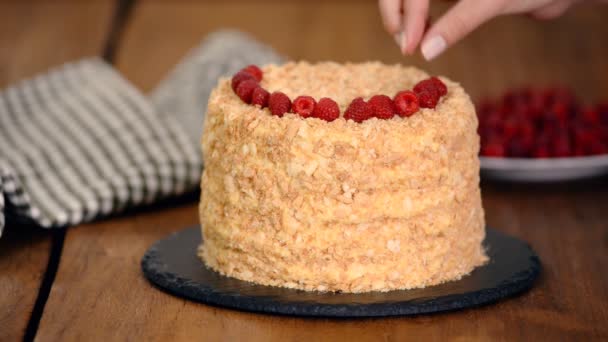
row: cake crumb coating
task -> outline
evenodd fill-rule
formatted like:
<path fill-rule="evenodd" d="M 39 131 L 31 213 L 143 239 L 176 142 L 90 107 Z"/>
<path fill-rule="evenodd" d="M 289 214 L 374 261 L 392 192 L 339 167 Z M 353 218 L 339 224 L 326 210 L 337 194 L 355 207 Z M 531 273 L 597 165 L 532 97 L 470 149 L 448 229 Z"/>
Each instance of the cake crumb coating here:
<path fill-rule="evenodd" d="M 460 85 L 441 76 L 449 91 L 434 109 L 422 109 L 409 118 L 395 117 L 389 120 L 372 119 L 357 123 L 339 118 L 332 122 L 289 114 L 282 117 L 272 116 L 268 110 L 243 103 L 232 91 L 229 79 L 221 79 L 210 96 L 202 141 L 203 156 L 205 163 L 201 184 L 200 216 L 204 242 L 198 251 L 207 266 L 225 275 L 261 284 L 307 290 L 357 292 L 419 288 L 459 279 L 487 261 L 482 244 L 485 235 L 483 210 L 480 197 L 477 122 L 474 108 L 468 96 Z M 292 99 L 299 95 L 333 98 L 343 112 L 354 97 L 368 98 L 377 94 L 393 95 L 429 76 L 421 70 L 397 65 L 389 66 L 376 62 L 353 64 L 291 62 L 285 65 L 265 65 L 262 86 L 270 91 L 282 91 Z"/>

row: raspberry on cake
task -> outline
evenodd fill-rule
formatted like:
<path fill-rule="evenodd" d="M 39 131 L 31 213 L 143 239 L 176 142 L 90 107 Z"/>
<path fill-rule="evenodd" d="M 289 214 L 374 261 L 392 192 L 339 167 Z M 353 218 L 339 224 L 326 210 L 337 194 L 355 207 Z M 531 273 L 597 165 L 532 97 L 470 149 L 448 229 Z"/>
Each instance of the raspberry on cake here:
<path fill-rule="evenodd" d="M 265 66 L 259 86 L 271 93 L 267 109 L 242 102 L 232 88 L 230 79 L 221 79 L 210 96 L 202 141 L 205 168 L 202 176 L 200 212 L 203 240 L 199 253 L 207 267 L 228 276 L 260 284 L 316 291 L 366 292 L 424 287 L 462 278 L 487 260 L 482 244 L 485 234 L 479 184 L 477 118 L 469 97 L 458 84 L 444 78 L 438 79 L 446 88 L 446 94 L 435 81 L 425 82 L 418 93 L 396 96 L 430 77 L 416 68 L 376 63 L 349 64 L 300 62 Z M 292 111 L 291 100 L 304 94 L 318 101 L 308 119 Z M 379 119 L 373 108 L 386 108 L 386 98 L 369 100 L 376 95 L 394 96 L 394 115 L 387 119 Z M 308 107 L 293 104 L 296 112 Z M 420 109 L 415 104 L 421 93 Z"/>
<path fill-rule="evenodd" d="M 250 73 L 242 71 L 240 71 L 232 77 L 231 84 L 233 90 L 236 91 L 237 88 L 240 83 L 246 80 L 252 80 L 257 81 Z"/>
<path fill-rule="evenodd" d="M 395 107 L 397 114 L 403 117 L 408 117 L 416 113 L 419 109 L 418 98 L 414 92 L 410 91 L 401 91 L 395 95 L 395 98 L 393 99 Z"/>
<path fill-rule="evenodd" d="M 356 97 L 350 104 L 346 110 L 344 114 L 344 118 L 348 120 L 352 120 L 358 123 L 360 123 L 372 117 L 373 117 L 373 113 L 368 103 L 360 97 Z"/>
<path fill-rule="evenodd" d="M 299 96 L 293 101 L 292 106 L 292 112 L 300 115 L 301 117 L 306 118 L 311 116 L 314 110 L 316 105 L 316 101 L 312 97 L 308 96 Z"/>
<path fill-rule="evenodd" d="M 272 93 L 269 98 L 269 106 L 270 112 L 274 115 L 281 117 L 291 109 L 291 101 L 288 96 L 281 92 L 277 91 Z"/>
<path fill-rule="evenodd" d="M 254 90 L 252 94 L 251 104 L 253 105 L 257 105 L 263 108 L 267 107 L 270 95 L 266 90 L 261 87 L 257 86 Z"/>
<path fill-rule="evenodd" d="M 327 98 L 321 98 L 315 107 L 313 113 L 312 117 L 318 118 L 330 122 L 336 119 L 340 116 L 340 110 L 337 103 L 331 99 Z"/>
<path fill-rule="evenodd" d="M 385 95 L 374 95 L 369 99 L 368 103 L 372 112 L 374 116 L 380 119 L 388 119 L 392 118 L 395 114 L 395 107 L 393 102 L 389 96 Z"/>

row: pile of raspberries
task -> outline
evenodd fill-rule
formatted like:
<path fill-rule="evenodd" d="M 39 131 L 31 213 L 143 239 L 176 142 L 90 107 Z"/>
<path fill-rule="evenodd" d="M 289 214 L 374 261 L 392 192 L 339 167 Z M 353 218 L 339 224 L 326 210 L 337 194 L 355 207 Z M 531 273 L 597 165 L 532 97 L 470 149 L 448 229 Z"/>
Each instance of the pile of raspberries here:
<path fill-rule="evenodd" d="M 263 71 L 255 65 L 249 65 L 238 72 L 232 77 L 231 86 L 235 93 L 243 102 L 264 108 L 268 107 L 272 114 L 281 117 L 286 113 L 292 113 L 297 114 L 303 118 L 313 117 L 330 122 L 340 117 L 340 110 L 338 104 L 333 100 L 327 97 L 321 98 L 318 102 L 310 96 L 298 96 L 293 101 L 285 94 L 279 91 L 270 93 L 259 84 L 263 78 Z M 416 84 L 413 90 L 406 90 L 398 92 L 393 99 L 385 95 L 374 95 L 367 102 L 361 97 L 355 98 L 349 105 L 343 115 L 344 119 L 360 123 L 368 119 L 375 117 L 379 119 L 390 119 L 396 115 L 403 117 L 409 117 L 415 113 L 421 108 L 435 108 L 441 97 L 447 94 L 447 87 L 438 77 L 431 77 Z"/>
<path fill-rule="evenodd" d="M 481 101 L 476 108 L 479 121 L 478 131 L 481 138 L 481 155 L 488 157 L 544 158 L 576 157 L 608 154 L 608 103 L 590 104 L 582 104 L 570 89 L 560 87 L 546 88 L 548 89 L 523 87 L 507 91 L 501 98 Z"/>

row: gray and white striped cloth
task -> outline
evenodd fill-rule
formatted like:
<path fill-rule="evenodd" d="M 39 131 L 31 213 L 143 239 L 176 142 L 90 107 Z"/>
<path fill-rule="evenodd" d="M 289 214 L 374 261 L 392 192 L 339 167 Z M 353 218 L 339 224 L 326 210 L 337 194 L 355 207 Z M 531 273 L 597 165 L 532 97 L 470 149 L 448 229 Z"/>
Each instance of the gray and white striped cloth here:
<path fill-rule="evenodd" d="M 97 57 L 66 64 L 39 76 L 14 84 L 0 92 L 0 235 L 7 217 L 17 224 L 31 223 L 47 228 L 68 226 L 90 221 L 138 205 L 151 203 L 159 199 L 193 190 L 198 186 L 202 163 L 198 146 L 207 99 L 219 76 L 232 73 L 245 65 L 281 61 L 280 55 L 239 32 L 224 31 L 211 34 L 201 46 L 188 55 L 148 99 L 109 65 Z"/>

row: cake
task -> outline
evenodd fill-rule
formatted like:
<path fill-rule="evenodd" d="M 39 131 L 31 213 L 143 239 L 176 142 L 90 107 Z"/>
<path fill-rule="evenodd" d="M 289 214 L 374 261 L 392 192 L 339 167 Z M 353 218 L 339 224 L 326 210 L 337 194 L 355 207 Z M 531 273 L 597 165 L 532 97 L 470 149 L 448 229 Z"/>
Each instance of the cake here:
<path fill-rule="evenodd" d="M 421 288 L 459 279 L 487 261 L 482 243 L 485 237 L 484 214 L 480 197 L 477 122 L 474 107 L 462 87 L 446 78 L 433 78 L 444 87 L 441 98 L 437 93 L 433 105 L 422 105 L 426 90 L 415 92 L 421 102 L 415 113 L 382 118 L 373 114 L 363 120 L 354 120 L 353 103 L 371 103 L 374 95 L 384 94 L 390 97 L 406 89 L 414 89 L 430 77 L 417 68 L 371 62 L 356 64 L 291 62 L 283 65 L 266 65 L 252 83 L 272 93 L 268 109 L 265 100 L 256 105 L 251 92 L 228 78 L 221 78 L 209 98 L 201 146 L 205 163 L 201 184 L 200 216 L 203 241 L 198 253 L 206 266 L 224 275 L 253 283 L 312 291 L 361 292 Z M 296 113 L 276 113 L 279 92 L 292 100 L 303 94 L 315 99 L 328 98 L 338 105 L 339 117 L 326 120 Z"/>

